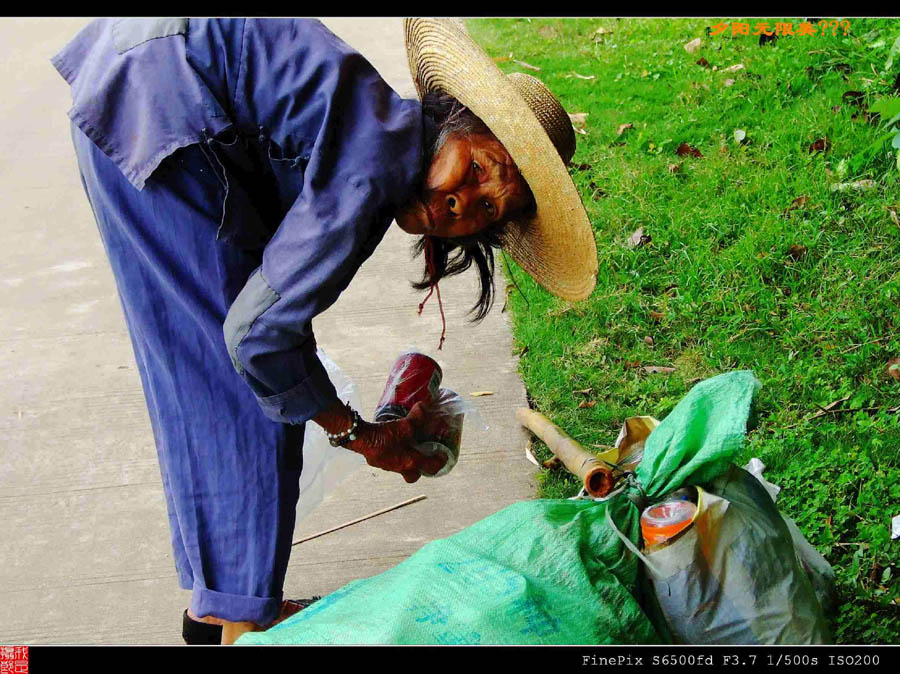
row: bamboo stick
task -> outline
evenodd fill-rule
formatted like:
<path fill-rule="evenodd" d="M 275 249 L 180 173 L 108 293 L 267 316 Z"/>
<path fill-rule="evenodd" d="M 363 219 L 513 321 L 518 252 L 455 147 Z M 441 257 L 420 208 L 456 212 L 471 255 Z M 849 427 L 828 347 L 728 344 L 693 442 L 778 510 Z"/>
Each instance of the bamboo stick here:
<path fill-rule="evenodd" d="M 387 507 L 372 513 L 336 526 L 331 528 L 311 535 L 293 542 L 292 546 L 297 545 L 301 543 L 327 534 L 366 520 L 427 498 L 424 494 L 395 505 Z"/>
<path fill-rule="evenodd" d="M 597 457 L 591 454 L 543 415 L 528 408 L 519 408 L 516 412 L 517 420 L 539 438 L 544 441 L 553 454 L 565 465 L 567 469 L 582 481 L 587 492 L 593 497 L 604 497 L 611 491 L 614 484 L 612 467 Z"/>

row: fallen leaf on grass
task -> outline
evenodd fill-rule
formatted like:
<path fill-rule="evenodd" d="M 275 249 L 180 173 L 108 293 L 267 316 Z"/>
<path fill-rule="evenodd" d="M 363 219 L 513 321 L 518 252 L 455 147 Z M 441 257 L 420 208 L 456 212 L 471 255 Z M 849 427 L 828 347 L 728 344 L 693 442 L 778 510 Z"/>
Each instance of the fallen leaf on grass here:
<path fill-rule="evenodd" d="M 702 57 L 696 61 L 696 64 L 702 66 L 700 67 L 709 68 L 710 64 L 707 59 L 706 59 Z"/>
<path fill-rule="evenodd" d="M 855 112 L 850 119 L 854 121 L 861 120 L 867 123 L 875 125 L 879 124 L 881 117 L 879 112 L 870 112 L 861 108 Z"/>
<path fill-rule="evenodd" d="M 702 45 L 702 38 L 696 38 L 683 45 L 684 49 L 689 53 L 693 53 L 699 49 Z"/>
<path fill-rule="evenodd" d="M 806 255 L 807 251 L 807 247 L 799 244 L 794 244 L 789 247 L 788 256 L 795 261 L 799 260 Z"/>
<path fill-rule="evenodd" d="M 569 115 L 570 120 L 573 126 L 584 126 L 586 123 L 586 118 L 589 113 L 574 113 Z"/>
<path fill-rule="evenodd" d="M 593 391 L 593 388 L 586 388 L 588 389 L 578 390 L 573 390 L 574 395 L 575 394 L 580 394 L 585 396 L 589 396 Z"/>
<path fill-rule="evenodd" d="M 808 196 L 801 196 L 794 199 L 791 204 L 784 212 L 787 217 L 790 217 L 790 212 L 798 209 L 803 208 L 809 203 L 810 199 Z"/>
<path fill-rule="evenodd" d="M 653 319 L 658 321 L 662 320 L 665 316 L 665 312 L 650 311 L 649 314 Z"/>
<path fill-rule="evenodd" d="M 596 401 L 583 401 L 577 406 L 580 408 L 592 408 L 596 405 Z"/>
<path fill-rule="evenodd" d="M 863 191 L 874 188 L 876 185 L 875 181 L 870 179 L 865 179 L 857 181 L 844 183 L 839 183 L 831 185 L 831 191 L 843 192 L 848 190 Z"/>
<path fill-rule="evenodd" d="M 730 79 L 725 79 L 723 83 L 725 87 L 730 87 L 735 84 L 735 80 L 728 78 Z"/>
<path fill-rule="evenodd" d="M 888 361 L 886 370 L 886 374 L 892 378 L 896 381 L 900 381 L 900 358 L 893 358 Z"/>
<path fill-rule="evenodd" d="M 494 395 L 494 391 L 479 391 L 470 393 L 471 397 L 480 397 Z"/>
<path fill-rule="evenodd" d="M 746 131 L 742 129 L 734 129 L 733 136 L 736 143 L 741 144 L 745 142 L 747 137 Z"/>
<path fill-rule="evenodd" d="M 641 363 L 638 361 L 624 361 L 624 365 L 626 369 L 633 369 L 641 367 Z"/>
<path fill-rule="evenodd" d="M 848 395 L 841 399 L 836 400 L 823 407 L 819 408 L 823 412 L 828 412 L 835 408 L 842 403 L 847 401 L 851 397 Z"/>
<path fill-rule="evenodd" d="M 602 26 L 601 26 L 599 27 L 598 27 L 594 34 L 597 36 L 601 36 L 611 34 L 615 31 L 613 31 Z"/>
<path fill-rule="evenodd" d="M 589 188 L 593 191 L 592 197 L 595 201 L 601 198 L 604 198 L 608 196 L 607 192 L 598 186 L 593 181 L 589 183 Z"/>
<path fill-rule="evenodd" d="M 682 164 L 669 164 L 668 167 L 668 172 L 671 173 L 675 173 L 679 172 L 682 166 Z"/>
<path fill-rule="evenodd" d="M 558 34 L 555 28 L 551 26 L 545 25 L 538 30 L 538 34 L 542 37 L 546 39 L 551 40 L 557 38 Z"/>
<path fill-rule="evenodd" d="M 525 68 L 536 71 L 541 71 L 541 68 L 525 62 L 523 61 L 517 60 L 511 57 L 510 58 L 513 62 Z"/>
<path fill-rule="evenodd" d="M 630 129 L 633 129 L 634 127 L 633 123 L 624 123 L 619 125 L 617 132 L 617 136 L 621 136 L 624 132 Z"/>
<path fill-rule="evenodd" d="M 825 136 L 811 143 L 808 149 L 808 153 L 826 152 L 830 149 L 831 143 Z"/>
<path fill-rule="evenodd" d="M 865 96 L 864 92 L 852 90 L 850 91 L 846 91 L 842 96 L 842 101 L 846 104 L 861 107 L 865 104 Z"/>
<path fill-rule="evenodd" d="M 689 155 L 696 158 L 702 158 L 703 156 L 701 152 L 696 148 L 692 146 L 686 142 L 682 142 L 675 151 L 678 156 L 684 156 Z"/>
<path fill-rule="evenodd" d="M 723 72 L 735 72 L 740 70 L 744 68 L 744 65 L 739 63 L 722 69 Z"/>
<path fill-rule="evenodd" d="M 652 347 L 654 345 L 654 341 L 652 337 L 650 336 L 645 336 L 644 338 L 644 342 L 650 346 Z"/>
<path fill-rule="evenodd" d="M 844 74 L 849 74 L 853 72 L 852 66 L 848 63 L 838 63 L 833 66 L 833 69 Z"/>
<path fill-rule="evenodd" d="M 671 373 L 676 371 L 676 368 L 672 367 L 662 366 L 645 366 L 641 369 L 645 372 L 649 374 L 662 373 Z"/>
<path fill-rule="evenodd" d="M 891 219 L 896 226 L 900 227 L 900 219 L 898 219 L 898 214 L 894 208 L 888 208 L 889 215 Z"/>
<path fill-rule="evenodd" d="M 576 72 L 573 72 L 573 75 L 577 78 L 585 80 L 590 80 L 595 79 L 596 75 L 590 75 L 588 76 L 582 75 Z"/>
<path fill-rule="evenodd" d="M 630 248 L 635 248 L 650 242 L 652 239 L 649 235 L 645 235 L 643 227 L 639 227 L 628 239 L 626 245 Z"/>

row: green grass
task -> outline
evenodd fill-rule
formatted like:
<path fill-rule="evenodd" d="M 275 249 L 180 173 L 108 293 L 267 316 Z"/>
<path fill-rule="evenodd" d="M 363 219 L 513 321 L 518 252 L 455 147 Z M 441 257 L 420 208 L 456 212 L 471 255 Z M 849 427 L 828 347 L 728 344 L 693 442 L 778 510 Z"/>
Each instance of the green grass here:
<path fill-rule="evenodd" d="M 497 61 L 503 72 L 522 71 L 540 77 L 572 113 L 588 113 L 571 170 L 594 227 L 599 257 L 598 287 L 587 301 L 571 305 L 550 296 L 514 266 L 514 278 L 522 292 L 507 289 L 517 351 L 525 350 L 519 366 L 534 405 L 587 447 L 612 444 L 625 417 L 643 413 L 663 419 L 698 379 L 734 369 L 752 369 L 764 384 L 759 396 L 759 425 L 749 435 L 740 462 L 758 455 L 767 465 L 766 478 L 784 488 L 777 502 L 835 568 L 842 600 L 833 625 L 840 643 L 895 643 L 900 632 L 899 541 L 890 541 L 890 518 L 900 512 L 900 415 L 889 411 L 900 403 L 900 383 L 886 376 L 887 360 L 900 356 L 898 321 L 900 232 L 887 208 L 900 209 L 900 179 L 893 152 L 882 152 L 857 174 L 848 174 L 845 162 L 879 135 L 877 126 L 851 116 L 856 109 L 841 99 L 846 90 L 864 91 L 868 102 L 891 92 L 900 64 L 882 75 L 891 45 L 900 34 L 900 20 L 853 20 L 850 37 L 785 37 L 761 47 L 753 37 L 705 36 L 706 20 L 482 19 L 468 21 L 471 35 L 494 57 L 509 57 L 541 68 L 539 73 L 506 59 Z M 574 496 L 579 486 L 562 471 L 542 471 L 541 497 Z M 834 181 L 874 180 L 871 190 L 832 191 Z M 846 396 L 846 412 L 809 419 L 818 409 Z M 631 249 L 625 241 L 640 226 L 653 240 Z M 703 158 L 679 157 L 674 150 L 684 141 L 701 150 Z M 633 364 L 676 366 L 673 374 L 646 374 Z M 810 154 L 809 145 L 824 136 L 832 143 L 825 153 Z M 703 48 L 689 55 L 682 44 L 702 36 Z M 588 387 L 595 407 L 578 408 Z M 802 195 L 809 203 L 786 214 L 785 210 Z M 807 249 L 796 261 L 788 253 L 794 244 Z M 735 128 L 746 131 L 748 144 L 735 142 Z M 626 122 L 635 126 L 618 137 L 617 128 Z M 718 71 L 696 65 L 701 55 Z M 729 73 L 722 69 L 740 62 L 745 68 Z M 613 32 L 594 40 L 600 25 Z"/>

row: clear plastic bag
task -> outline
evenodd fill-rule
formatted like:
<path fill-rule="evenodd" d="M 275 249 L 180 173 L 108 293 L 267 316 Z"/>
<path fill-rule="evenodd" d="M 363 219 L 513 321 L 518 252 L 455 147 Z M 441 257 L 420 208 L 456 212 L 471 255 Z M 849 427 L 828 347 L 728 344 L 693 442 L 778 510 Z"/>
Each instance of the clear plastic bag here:
<path fill-rule="evenodd" d="M 323 429 L 315 423 L 307 423 L 303 448 L 303 463 L 300 481 L 300 496 L 296 514 L 297 522 L 306 517 L 343 481 L 367 462 L 362 455 L 340 447 L 332 447 Z M 356 385 L 320 347 L 316 352 L 341 400 L 347 402 L 355 409 L 361 409 L 361 402 Z"/>
<path fill-rule="evenodd" d="M 447 457 L 447 461 L 439 472 L 432 475 L 421 473 L 423 477 L 440 477 L 449 473 L 458 462 L 461 446 L 463 426 L 467 416 L 470 417 L 470 422 L 485 427 L 473 404 L 462 399 L 460 395 L 451 390 L 441 388 L 437 398 L 428 408 L 428 414 L 437 416 L 442 421 L 440 436 L 431 441 L 422 443 L 416 446 L 416 450 L 428 456 L 442 454 Z"/>

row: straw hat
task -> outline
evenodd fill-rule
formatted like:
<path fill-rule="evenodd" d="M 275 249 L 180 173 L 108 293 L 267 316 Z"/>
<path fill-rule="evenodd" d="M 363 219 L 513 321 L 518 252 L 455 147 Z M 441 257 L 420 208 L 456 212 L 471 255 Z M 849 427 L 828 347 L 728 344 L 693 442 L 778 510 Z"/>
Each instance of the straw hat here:
<path fill-rule="evenodd" d="M 579 195 L 566 167 L 575 150 L 575 138 L 570 119 L 561 104 L 537 78 L 521 73 L 503 74 L 489 57 L 471 38 L 460 19 L 404 19 L 405 41 L 409 65 L 419 96 L 430 91 L 442 91 L 456 98 L 484 122 L 508 151 L 531 189 L 537 204 L 536 214 L 526 220 L 510 222 L 504 231 L 503 247 L 519 265 L 551 293 L 571 301 L 585 299 L 595 287 L 598 266 L 596 245 L 590 222 Z"/>

